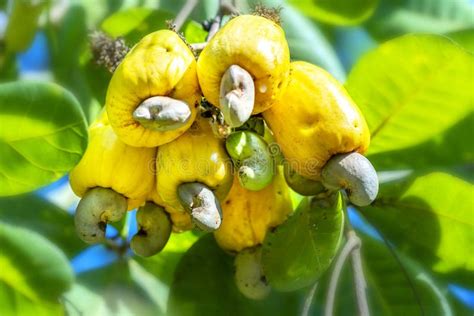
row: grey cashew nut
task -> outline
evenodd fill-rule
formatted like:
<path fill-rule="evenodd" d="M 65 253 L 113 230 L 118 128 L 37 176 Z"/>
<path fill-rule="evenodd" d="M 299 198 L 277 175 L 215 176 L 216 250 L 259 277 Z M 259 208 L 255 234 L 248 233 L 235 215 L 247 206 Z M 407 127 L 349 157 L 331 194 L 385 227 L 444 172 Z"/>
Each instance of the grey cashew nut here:
<path fill-rule="evenodd" d="M 254 108 L 255 92 L 254 82 L 252 76 L 243 68 L 237 65 L 231 65 L 224 74 L 221 79 L 220 90 L 220 107 L 224 117 L 225 122 L 232 127 L 238 127 L 244 124 L 250 117 Z"/>
<path fill-rule="evenodd" d="M 145 100 L 137 107 L 133 113 L 133 118 L 145 128 L 160 132 L 173 130 L 185 125 L 191 117 L 191 111 L 187 103 L 179 100 L 164 96 L 154 96 Z"/>
<path fill-rule="evenodd" d="M 138 255 L 144 257 L 148 257 L 156 254 L 162 250 L 168 242 L 172 228 L 171 222 L 163 207 L 157 205 L 151 202 L 147 202 L 145 205 L 139 208 L 136 214 L 136 218 L 139 229 L 132 239 L 130 245 L 133 252 Z"/>
<path fill-rule="evenodd" d="M 97 187 L 87 191 L 78 204 L 75 215 L 75 228 L 80 238 L 87 243 L 96 243 L 104 241 L 107 222 L 112 221 L 119 221 L 127 211 L 127 198 L 111 189 L 99 187 Z"/>
<path fill-rule="evenodd" d="M 191 217 L 196 226 L 205 231 L 214 231 L 220 227 L 222 220 L 222 210 L 219 202 L 211 189 L 202 183 L 195 182 L 193 183 L 185 183 L 178 186 L 178 195 L 180 202 L 187 212 L 191 213 Z"/>
<path fill-rule="evenodd" d="M 342 154 L 334 156 L 327 162 L 322 171 L 322 181 L 325 187 L 329 189 L 345 189 L 351 203 L 358 206 L 366 206 L 374 201 L 378 193 L 379 184 L 377 174 L 374 168 L 368 159 L 360 154 L 355 153 Z"/>
<path fill-rule="evenodd" d="M 234 262 L 235 268 L 235 282 L 237 287 L 242 294 L 248 298 L 256 300 L 262 300 L 270 294 L 271 288 L 264 275 L 261 259 L 262 253 L 260 245 L 259 247 L 245 249 L 237 254 Z"/>

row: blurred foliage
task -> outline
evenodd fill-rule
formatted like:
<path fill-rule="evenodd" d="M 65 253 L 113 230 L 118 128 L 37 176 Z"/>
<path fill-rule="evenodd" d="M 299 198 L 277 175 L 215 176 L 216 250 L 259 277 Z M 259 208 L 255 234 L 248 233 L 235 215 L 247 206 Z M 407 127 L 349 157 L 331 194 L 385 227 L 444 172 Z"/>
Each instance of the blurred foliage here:
<path fill-rule="evenodd" d="M 295 292 L 283 293 L 275 290 L 265 301 L 250 301 L 239 293 L 233 281 L 233 257 L 220 250 L 211 235 L 200 237 L 196 233 L 173 234 L 163 252 L 150 258 L 136 258 L 109 240 L 108 249 L 121 251 L 120 259 L 107 266 L 77 274 L 75 282 L 68 259 L 73 259 L 88 246 L 76 237 L 72 216 L 62 208 L 47 201 L 31 192 L 62 177 L 78 162 L 87 144 L 87 125 L 102 108 L 111 74 L 95 64 L 89 46 L 90 31 L 101 30 L 114 37 L 121 36 L 130 47 L 148 33 L 167 26 L 187 0 L 74 0 L 68 1 L 0 0 L 0 10 L 7 10 L 10 17 L 0 40 L 0 193 L 0 212 L 0 303 L 1 315 L 131 315 L 293 314 L 301 313 L 307 288 Z M 384 181 L 375 204 L 357 210 L 381 235 L 373 237 L 359 231 L 363 243 L 362 252 L 368 285 L 369 303 L 374 315 L 466 315 L 470 312 L 448 293 L 447 287 L 452 281 L 474 290 L 473 278 L 474 264 L 469 252 L 474 242 L 473 212 L 474 151 L 472 140 L 474 121 L 473 57 L 474 45 L 474 6 L 470 0 L 287 0 L 237 1 L 237 6 L 247 12 L 260 2 L 273 7 L 281 7 L 282 26 L 286 33 L 292 60 L 305 60 L 321 66 L 346 84 L 347 89 L 366 117 L 373 136 L 369 156 L 377 170 L 405 174 L 400 180 Z M 282 252 L 282 264 L 296 257 L 302 258 L 299 267 L 311 273 L 317 266 L 318 243 L 325 239 L 313 231 L 313 220 L 322 214 L 308 212 L 289 222 L 296 246 Z M 48 41 L 49 69 L 52 83 L 20 80 L 28 74 L 19 62 L 38 31 L 46 34 Z M 189 43 L 204 42 L 207 33 L 200 22 L 214 18 L 218 8 L 218 0 L 200 0 L 181 30 Z M 346 266 L 337 294 L 336 315 L 351 315 L 355 310 L 351 270 Z M 312 309 L 316 312 L 322 312 L 330 273 L 323 273 Z M 295 207 L 303 197 L 293 194 Z M 124 219 L 116 228 L 129 224 Z M 297 255 L 305 249 L 305 256 Z"/>

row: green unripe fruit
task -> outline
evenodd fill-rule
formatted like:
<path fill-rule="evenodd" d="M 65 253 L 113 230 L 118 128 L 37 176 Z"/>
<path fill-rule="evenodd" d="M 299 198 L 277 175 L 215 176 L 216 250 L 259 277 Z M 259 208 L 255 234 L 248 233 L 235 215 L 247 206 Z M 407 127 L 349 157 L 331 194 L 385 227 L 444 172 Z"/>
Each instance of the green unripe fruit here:
<path fill-rule="evenodd" d="M 261 190 L 271 183 L 274 175 L 274 162 L 270 151 L 267 144 L 264 139 L 255 133 L 248 131 L 238 131 L 231 134 L 226 141 L 226 148 L 228 153 L 232 159 L 237 170 L 240 183 L 246 189 L 253 191 L 257 191 Z"/>
<path fill-rule="evenodd" d="M 137 234 L 132 238 L 130 246 L 133 251 L 139 256 L 146 257 L 151 256 L 161 251 L 165 246 L 170 236 L 172 228 L 171 222 L 167 214 L 163 208 L 153 203 L 149 202 L 144 206 L 139 208 L 136 215 L 137 223 L 139 227 Z"/>
<path fill-rule="evenodd" d="M 265 276 L 264 278 L 261 262 L 261 246 L 254 248 L 246 249 L 238 253 L 235 259 L 235 281 L 238 288 L 241 293 L 248 298 L 256 300 L 261 300 L 268 296 L 271 290 L 271 288 L 266 281 Z"/>
<path fill-rule="evenodd" d="M 320 181 L 317 181 L 306 178 L 297 173 L 295 170 L 290 167 L 288 163 L 284 163 L 284 171 L 285 179 L 289 187 L 298 193 L 304 196 L 312 196 L 316 195 L 325 191 L 326 189 Z"/>

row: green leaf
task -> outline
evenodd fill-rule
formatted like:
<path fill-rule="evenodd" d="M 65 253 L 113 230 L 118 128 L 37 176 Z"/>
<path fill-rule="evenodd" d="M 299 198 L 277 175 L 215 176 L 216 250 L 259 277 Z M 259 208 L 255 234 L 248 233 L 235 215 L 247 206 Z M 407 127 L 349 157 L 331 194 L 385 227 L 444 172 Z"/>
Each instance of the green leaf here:
<path fill-rule="evenodd" d="M 76 99 L 67 91 L 54 83 L 28 82 L 21 82 L 0 84 L 0 106 L 2 110 L 0 114 L 1 123 L 0 128 L 0 188 L 0 196 L 12 195 L 30 191 L 60 178 L 77 164 L 85 151 L 87 144 L 87 129 L 84 116 Z"/>
<path fill-rule="evenodd" d="M 290 0 L 289 2 L 306 15 L 322 22 L 338 25 L 351 25 L 360 23 L 370 17 L 374 11 L 378 3 L 378 0 L 354 0 L 350 1 L 342 0 Z"/>
<path fill-rule="evenodd" d="M 147 258 L 135 257 L 134 259 L 145 269 L 163 283 L 169 285 L 172 283 L 174 272 L 179 261 L 186 251 L 197 241 L 198 237 L 194 235 L 190 230 L 188 232 L 176 234 L 177 233 L 172 234 L 165 247 L 161 252 L 154 256 Z"/>
<path fill-rule="evenodd" d="M 118 12 L 108 17 L 101 25 L 102 30 L 113 37 L 123 37 L 128 45 L 132 46 L 138 42 L 143 37 L 148 34 L 158 30 L 167 28 L 166 20 L 172 20 L 174 17 L 172 13 L 165 11 L 137 7 Z"/>
<path fill-rule="evenodd" d="M 16 54 L 12 53 L 7 53 L 2 55 L 1 51 L 0 54 L 0 83 L 11 81 L 13 81 L 17 79 L 18 74 Z"/>
<path fill-rule="evenodd" d="M 454 172 L 457 168 L 468 165 L 474 161 L 474 149 L 471 144 L 472 134 L 472 126 L 474 126 L 474 113 L 472 113 L 441 134 L 436 135 L 423 143 L 403 149 L 384 152 L 370 155 L 370 160 L 377 171 L 387 170 L 402 169 L 431 170 L 440 170 Z"/>
<path fill-rule="evenodd" d="M 344 204 L 341 194 L 337 193 L 329 198 L 322 200 L 304 198 L 300 204 L 294 214 L 285 222 L 272 231 L 268 233 L 263 244 L 262 259 L 265 274 L 271 286 L 282 291 L 293 291 L 314 284 L 329 267 L 338 249 L 342 235 L 344 220 L 343 210 Z"/>
<path fill-rule="evenodd" d="M 356 64 L 349 76 L 347 83 L 347 89 L 365 115 L 372 137 L 369 155 L 409 147 L 425 141 L 452 126 L 473 109 L 474 91 L 471 86 L 474 57 L 445 37 L 430 35 L 407 35 L 388 42 L 367 54 Z"/>
<path fill-rule="evenodd" d="M 295 315 L 298 311 L 301 298 L 295 293 L 285 295 L 274 292 L 267 298 L 261 301 L 255 301 L 247 299 L 240 294 L 234 282 L 233 271 L 233 258 L 225 253 L 217 245 L 212 235 L 208 234 L 204 236 L 190 248 L 180 261 L 176 270 L 174 280 L 170 290 L 170 295 L 167 314 L 184 316 L 193 315 L 251 315 Z"/>
<path fill-rule="evenodd" d="M 188 43 L 196 43 L 205 42 L 208 32 L 205 31 L 200 24 L 194 21 L 191 21 L 184 25 L 184 35 Z"/>
<path fill-rule="evenodd" d="M 2 315 L 45 315 L 61 315 L 62 308 L 58 303 L 59 296 L 63 294 L 71 285 L 73 281 L 73 273 L 67 259 L 61 251 L 41 236 L 37 234 L 24 229 L 0 223 L 0 243 L 1 247 L 0 258 L 0 304 L 2 308 Z"/>
<path fill-rule="evenodd" d="M 367 22 L 367 27 L 373 36 L 381 40 L 395 37 L 403 34 L 412 33 L 447 33 L 469 28 L 474 26 L 474 18 L 473 20 L 474 9 L 471 0 L 384 0 L 380 5 L 373 17 Z"/>
<path fill-rule="evenodd" d="M 163 311 L 157 303 L 151 296 L 147 288 L 142 286 L 137 280 L 143 280 L 151 276 L 141 276 L 137 277 L 137 274 L 144 273 L 140 266 L 133 261 L 125 261 L 121 260 L 107 267 L 80 274 L 77 278 L 77 282 L 69 292 L 65 294 L 65 306 L 68 315 L 96 315 L 105 316 L 109 315 L 113 316 L 126 315 L 163 315 Z M 159 293 L 160 288 L 153 289 Z"/>
<path fill-rule="evenodd" d="M 474 272 L 474 257 L 467 255 L 466 251 L 471 248 L 474 242 L 474 219 L 472 215 L 473 195 L 473 185 L 451 175 L 435 172 L 417 177 L 413 177 L 392 183 L 387 183 L 381 186 L 378 198 L 371 206 L 362 208 L 362 212 L 369 222 L 373 225 L 402 252 L 417 258 L 423 265 L 440 274 L 448 275 L 464 271 L 468 274 Z M 473 288 L 474 284 L 471 277 L 461 281 Z"/>
<path fill-rule="evenodd" d="M 279 0 L 267 0 L 263 3 L 272 7 L 282 7 L 281 15 L 282 21 L 282 26 L 285 31 L 290 50 L 291 59 L 306 61 L 320 66 L 328 71 L 340 81 L 344 81 L 346 76 L 345 71 L 333 47 L 318 27 L 296 10 L 292 7 Z M 253 1 L 256 3 L 261 1 Z"/>
<path fill-rule="evenodd" d="M 446 285 L 441 283 L 431 275 L 418 263 L 402 254 L 392 252 L 386 245 L 359 232 L 359 236 L 362 241 L 362 256 L 365 278 L 367 282 L 367 292 L 370 310 L 373 315 L 430 315 L 437 316 L 456 315 L 454 306 Z M 357 309 L 352 279 L 353 273 L 348 261 L 342 274 L 336 295 L 335 310 L 335 315 L 345 315 L 354 314 Z M 327 278 L 321 285 L 316 301 L 323 307 L 324 305 Z"/>
<path fill-rule="evenodd" d="M 5 38 L 4 38 L 7 51 L 12 52 L 19 52 L 28 48 L 36 33 L 39 16 L 46 5 L 49 1 L 24 0 L 19 1 L 13 1 L 13 7 L 12 7 L 7 27 L 5 31 Z"/>
<path fill-rule="evenodd" d="M 469 28 L 471 29 L 463 30 L 446 34 L 446 36 L 453 40 L 462 46 L 471 53 L 474 53 L 474 28 Z"/>
<path fill-rule="evenodd" d="M 73 217 L 64 210 L 45 200 L 33 194 L 0 198 L 0 221 L 38 233 L 59 247 L 69 257 L 76 255 L 88 245 L 78 238 L 75 230 Z"/>
<path fill-rule="evenodd" d="M 88 36 L 88 32 L 86 24 L 87 17 L 84 7 L 75 4 L 70 6 L 68 10 L 58 26 L 48 25 L 48 34 L 49 44 L 52 56 L 52 70 L 56 81 L 63 86 L 72 92 L 79 101 L 89 122 L 92 122 L 101 108 L 101 104 L 94 98 L 93 92 L 96 87 L 104 87 L 96 83 L 103 77 L 96 75 L 93 81 L 88 81 L 92 76 L 88 76 L 81 61 L 84 52 L 89 52 Z"/>

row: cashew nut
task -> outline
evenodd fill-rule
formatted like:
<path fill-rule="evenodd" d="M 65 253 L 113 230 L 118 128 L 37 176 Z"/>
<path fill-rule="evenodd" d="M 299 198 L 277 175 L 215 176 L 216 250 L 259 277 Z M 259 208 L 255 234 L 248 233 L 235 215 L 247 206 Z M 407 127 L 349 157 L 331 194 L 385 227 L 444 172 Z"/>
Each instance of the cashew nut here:
<path fill-rule="evenodd" d="M 241 186 L 249 190 L 256 191 L 261 190 L 271 183 L 274 175 L 274 162 L 268 146 L 264 139 L 255 133 L 248 131 L 239 131 L 231 134 L 226 141 L 226 148 L 228 153 L 232 159 L 236 168 L 238 168 L 238 175 Z"/>
<path fill-rule="evenodd" d="M 118 221 L 123 217 L 127 210 L 127 198 L 111 189 L 98 187 L 89 190 L 86 193 L 78 204 L 75 215 L 75 225 L 77 233 L 82 240 L 88 243 L 96 243 L 104 241 L 107 222 L 112 221 Z"/>
<path fill-rule="evenodd" d="M 145 206 L 139 208 L 136 214 L 136 218 L 139 229 L 132 239 L 130 246 L 134 253 L 143 257 L 148 257 L 156 254 L 164 248 L 170 236 L 172 228 L 171 222 L 163 207 L 157 205 L 149 201 Z"/>
<path fill-rule="evenodd" d="M 352 153 L 337 155 L 333 157 L 327 162 L 322 171 L 322 181 L 325 187 L 329 189 L 345 189 L 349 199 L 354 205 L 361 206 L 366 206 L 373 202 L 377 195 L 379 186 L 376 172 L 369 160 L 360 154 L 356 152 Z"/>
<path fill-rule="evenodd" d="M 255 248 L 245 249 L 237 254 L 234 262 L 235 266 L 235 281 L 238 289 L 245 297 L 256 300 L 261 300 L 268 296 L 271 290 L 270 284 L 269 286 L 264 275 L 261 260 L 261 245 Z"/>
<path fill-rule="evenodd" d="M 179 100 L 164 96 L 154 96 L 145 100 L 137 107 L 133 113 L 133 118 L 137 121 L 144 127 L 152 130 L 161 132 L 166 131 L 173 130 L 185 125 L 191 117 L 191 111 L 187 103 Z"/>
<path fill-rule="evenodd" d="M 255 94 L 254 82 L 252 76 L 243 68 L 237 65 L 231 65 L 226 71 L 222 77 L 220 87 L 220 96 L 219 100 L 221 109 L 226 123 L 232 127 L 238 127 L 244 124 L 250 117 L 254 108 Z"/>
<path fill-rule="evenodd" d="M 220 227 L 222 219 L 222 211 L 219 202 L 211 189 L 202 183 L 195 182 L 193 183 L 185 183 L 178 186 L 178 196 L 182 205 L 186 211 L 190 212 L 192 219 L 196 226 L 205 231 L 214 231 Z"/>
<path fill-rule="evenodd" d="M 290 167 L 289 163 L 284 163 L 284 171 L 285 179 L 289 187 L 298 193 L 304 196 L 312 196 L 321 193 L 326 190 L 326 189 L 320 181 L 313 180 L 306 178 L 299 174 L 292 168 Z"/>

